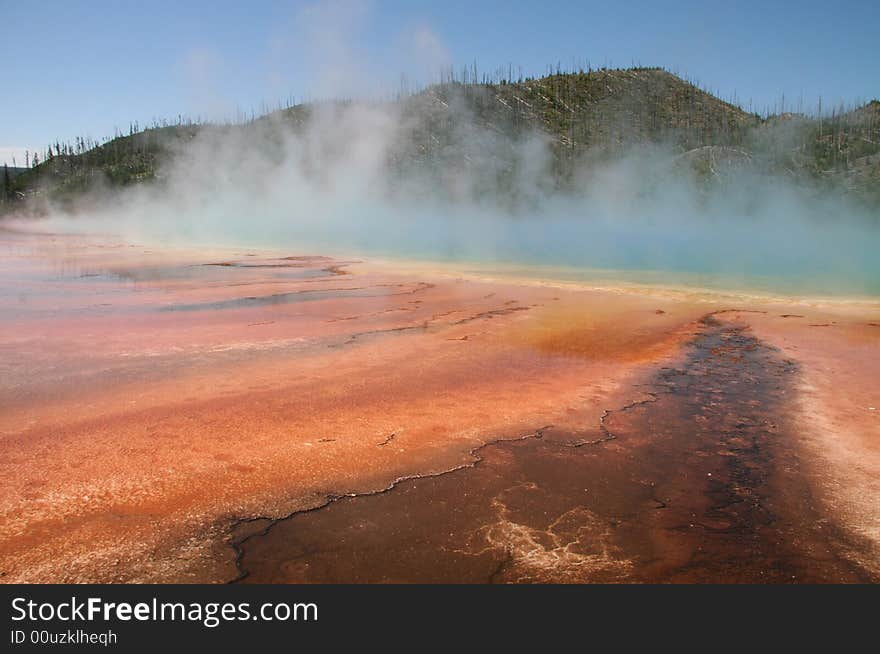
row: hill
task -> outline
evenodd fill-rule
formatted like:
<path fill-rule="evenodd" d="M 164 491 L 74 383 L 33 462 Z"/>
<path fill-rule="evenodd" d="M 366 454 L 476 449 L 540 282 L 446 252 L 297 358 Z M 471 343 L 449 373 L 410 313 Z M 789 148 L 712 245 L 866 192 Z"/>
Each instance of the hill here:
<path fill-rule="evenodd" d="M 441 171 L 445 168 L 485 175 L 487 156 L 496 164 L 483 184 L 514 192 L 517 163 L 510 149 L 537 134 L 548 144 L 552 158 L 548 182 L 560 188 L 572 184 L 572 173 L 587 160 L 612 157 L 639 143 L 662 143 L 681 152 L 681 160 L 709 179 L 733 162 L 787 175 L 811 183 L 830 185 L 880 205 L 880 103 L 876 100 L 858 108 L 821 117 L 788 114 L 763 118 L 725 101 L 658 67 L 553 74 L 542 78 L 474 83 L 450 80 L 388 103 L 399 114 L 399 129 L 387 159 L 391 171 Z M 281 143 L 280 136 L 272 141 L 280 124 L 302 132 L 311 125 L 314 105 L 297 105 L 240 125 L 224 126 L 184 124 L 156 127 L 120 136 L 94 147 L 55 145 L 39 165 L 11 179 L 7 193 L 0 193 L 6 210 L 44 197 L 59 202 L 73 202 L 85 190 L 100 184 L 113 188 L 161 180 L 165 164 L 199 133 L 208 130 L 230 133 L 268 149 Z"/>

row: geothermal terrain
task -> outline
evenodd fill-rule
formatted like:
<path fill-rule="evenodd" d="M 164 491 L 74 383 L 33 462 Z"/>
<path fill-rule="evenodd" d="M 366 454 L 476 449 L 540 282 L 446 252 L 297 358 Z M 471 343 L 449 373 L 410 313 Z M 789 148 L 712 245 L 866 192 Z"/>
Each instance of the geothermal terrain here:
<path fill-rule="evenodd" d="M 808 115 L 750 113 L 658 68 L 556 73 L 540 79 L 453 79 L 392 101 L 298 104 L 240 124 L 158 124 L 97 143 L 87 138 L 52 143 L 30 168 L 4 171 L 0 208 L 0 574 L 2 582 L 566 582 L 879 582 L 880 556 L 880 101 Z"/>
<path fill-rule="evenodd" d="M 0 236 L 0 467 L 0 573 L 4 582 L 863 582 L 880 580 L 880 400 L 875 379 L 880 363 L 880 302 L 828 301 L 629 285 L 600 287 L 540 278 L 508 278 L 473 267 L 390 264 L 297 251 L 157 249 L 103 237 L 37 233 L 31 228 L 6 228 Z"/>

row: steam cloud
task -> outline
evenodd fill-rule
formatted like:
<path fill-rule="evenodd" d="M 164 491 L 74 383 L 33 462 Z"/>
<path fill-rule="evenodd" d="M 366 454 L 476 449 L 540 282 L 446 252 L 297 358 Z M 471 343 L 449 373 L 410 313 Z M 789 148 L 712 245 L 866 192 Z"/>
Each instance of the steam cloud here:
<path fill-rule="evenodd" d="M 587 155 L 575 171 L 573 182 L 564 191 L 554 185 L 549 137 L 536 131 L 513 136 L 487 127 L 470 114 L 465 101 L 454 94 L 444 111 L 451 130 L 450 145 L 423 166 L 399 154 L 412 148 L 420 118 L 399 101 L 316 102 L 300 123 L 273 115 L 246 126 L 203 128 L 165 164 L 160 182 L 96 196 L 75 215 L 56 208 L 49 218 L 58 228 L 121 233 L 129 239 L 167 243 L 248 245 L 384 255 L 643 271 L 635 276 L 652 280 L 691 274 L 698 283 L 739 283 L 821 293 L 880 294 L 880 231 L 877 216 L 836 196 L 807 191 L 781 177 L 770 178 L 732 164 L 709 186 L 699 180 L 672 146 L 636 145 L 613 159 Z M 441 42 L 424 27 L 403 41 L 415 43 L 433 64 L 444 63 L 448 56 Z M 343 72 L 325 72 L 324 78 L 346 84 L 344 38 L 323 34 L 319 40 L 333 45 L 331 55 L 321 59 Z"/>

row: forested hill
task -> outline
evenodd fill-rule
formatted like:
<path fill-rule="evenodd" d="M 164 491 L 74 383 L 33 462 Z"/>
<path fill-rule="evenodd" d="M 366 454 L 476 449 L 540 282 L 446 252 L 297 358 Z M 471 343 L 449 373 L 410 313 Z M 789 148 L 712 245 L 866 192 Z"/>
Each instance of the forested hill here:
<path fill-rule="evenodd" d="M 699 174 L 711 177 L 730 160 L 793 177 L 807 184 L 831 185 L 874 205 L 880 205 L 880 103 L 876 100 L 851 110 L 840 109 L 814 117 L 792 113 L 761 117 L 723 100 L 664 70 L 655 67 L 554 74 L 542 78 L 480 82 L 450 80 L 388 103 L 398 112 L 400 128 L 387 156 L 390 170 L 436 169 L 448 166 L 464 169 L 491 156 L 498 163 L 488 184 L 505 185 L 505 170 L 516 165 L 505 150 L 523 139 L 542 134 L 552 154 L 549 175 L 555 185 L 564 187 L 577 167 L 627 151 L 633 144 L 662 143 L 677 150 Z M 284 124 L 295 130 L 308 129 L 315 106 L 299 105 L 234 126 L 179 124 L 137 129 L 99 145 L 80 140 L 73 144 L 55 143 L 38 156 L 39 163 L 21 174 L 4 177 L 0 210 L 39 205 L 42 198 L 60 202 L 74 202 L 85 190 L 100 184 L 111 188 L 162 180 L 170 157 L 184 150 L 197 133 L 208 130 L 233 133 L 271 150 L 272 136 Z"/>

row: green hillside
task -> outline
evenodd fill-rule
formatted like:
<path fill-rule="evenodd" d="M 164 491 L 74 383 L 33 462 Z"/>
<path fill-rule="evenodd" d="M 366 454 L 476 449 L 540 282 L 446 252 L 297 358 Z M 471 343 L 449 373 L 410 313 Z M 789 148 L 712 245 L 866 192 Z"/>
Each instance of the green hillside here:
<path fill-rule="evenodd" d="M 518 143 L 539 133 L 547 141 L 552 157 L 547 183 L 561 188 L 570 183 L 573 171 L 597 159 L 608 159 L 640 143 L 662 143 L 675 149 L 698 174 L 712 178 L 731 161 L 837 188 L 880 206 L 880 103 L 876 100 L 854 110 L 818 117 L 788 114 L 763 118 L 722 100 L 665 70 L 654 68 L 552 74 L 539 79 L 477 83 L 450 81 L 394 101 L 400 116 L 398 136 L 389 154 L 388 167 L 403 174 L 417 170 L 440 175 L 444 168 L 484 175 L 486 156 L 498 163 L 481 183 L 486 190 L 515 191 L 517 161 L 510 150 Z M 241 125 L 221 126 L 180 124 L 136 131 L 94 146 L 79 141 L 75 146 L 56 144 L 41 156 L 40 164 L 4 182 L 0 210 L 37 206 L 44 197 L 62 203 L 74 201 L 87 189 L 102 185 L 113 189 L 163 179 L 163 165 L 204 129 L 234 133 L 266 150 L 279 146 L 278 123 L 302 130 L 310 123 L 313 106 L 298 105 Z"/>

